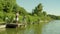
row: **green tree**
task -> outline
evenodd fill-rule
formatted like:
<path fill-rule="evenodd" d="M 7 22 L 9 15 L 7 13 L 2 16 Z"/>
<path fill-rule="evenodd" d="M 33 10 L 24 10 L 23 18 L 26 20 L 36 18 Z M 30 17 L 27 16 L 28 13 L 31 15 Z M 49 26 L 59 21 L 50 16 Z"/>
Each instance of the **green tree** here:
<path fill-rule="evenodd" d="M 41 15 L 40 14 L 42 13 L 43 7 L 41 3 L 39 4 L 38 4 L 37 8 L 36 6 L 33 12 L 33 14 Z"/>
<path fill-rule="evenodd" d="M 47 15 L 46 11 L 43 11 L 43 15 L 46 16 Z"/>

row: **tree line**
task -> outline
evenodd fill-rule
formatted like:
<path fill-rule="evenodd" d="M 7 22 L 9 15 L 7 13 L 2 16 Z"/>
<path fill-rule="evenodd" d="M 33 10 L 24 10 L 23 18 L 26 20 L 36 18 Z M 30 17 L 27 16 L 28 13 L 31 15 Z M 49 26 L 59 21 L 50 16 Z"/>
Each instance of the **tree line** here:
<path fill-rule="evenodd" d="M 47 11 L 43 11 L 43 7 L 42 3 L 39 3 L 32 11 L 32 13 L 28 13 L 24 8 L 18 5 L 17 6 L 16 0 L 0 0 L 0 22 L 5 22 L 5 18 L 8 17 L 10 21 L 13 20 L 14 16 L 15 17 L 16 12 L 19 12 L 19 19 L 21 22 L 23 18 L 22 18 L 24 15 L 28 17 L 26 17 L 27 22 L 30 21 L 30 22 L 40 20 L 44 20 L 42 21 L 47 20 L 56 19 L 60 19 L 60 17 L 58 16 L 53 15 L 55 16 L 52 15 L 49 15 L 45 12 Z M 52 19 L 52 17 L 53 17 L 53 18 Z"/>

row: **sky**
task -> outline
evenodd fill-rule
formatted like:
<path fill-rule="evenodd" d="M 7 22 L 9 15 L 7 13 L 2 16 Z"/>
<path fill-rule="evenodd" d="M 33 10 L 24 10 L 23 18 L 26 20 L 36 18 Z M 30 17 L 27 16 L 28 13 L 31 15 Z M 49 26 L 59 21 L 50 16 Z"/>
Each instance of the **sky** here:
<path fill-rule="evenodd" d="M 43 7 L 43 11 L 46 11 L 48 15 L 49 14 L 56 15 L 60 15 L 60 0 L 16 0 L 17 4 L 22 7 L 26 9 L 26 11 L 31 12 L 32 12 L 33 9 L 40 3 L 42 3 Z"/>

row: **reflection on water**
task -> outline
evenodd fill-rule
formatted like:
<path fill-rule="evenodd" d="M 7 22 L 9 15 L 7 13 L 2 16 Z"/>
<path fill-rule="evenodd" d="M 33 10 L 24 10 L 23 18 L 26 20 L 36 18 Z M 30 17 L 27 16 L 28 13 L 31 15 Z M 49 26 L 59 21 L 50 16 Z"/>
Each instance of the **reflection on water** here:
<path fill-rule="evenodd" d="M 40 24 L 30 25 L 29 25 L 25 28 L 17 28 L 11 29 L 13 28 L 8 29 L 10 28 L 7 29 L 3 28 L 5 29 L 0 29 L 0 34 L 60 34 L 60 21 L 58 20 L 59 21 L 56 20 L 54 21 L 52 21 L 44 25 L 44 26 Z"/>
<path fill-rule="evenodd" d="M 11 29 L 13 28 L 8 29 L 10 28 L 6 29 L 4 29 L 6 30 L 2 32 L 1 30 L 0 34 L 41 34 L 41 30 L 42 30 L 40 26 L 41 25 L 36 24 L 38 25 L 30 25 L 26 27 L 28 28 L 19 28 Z"/>

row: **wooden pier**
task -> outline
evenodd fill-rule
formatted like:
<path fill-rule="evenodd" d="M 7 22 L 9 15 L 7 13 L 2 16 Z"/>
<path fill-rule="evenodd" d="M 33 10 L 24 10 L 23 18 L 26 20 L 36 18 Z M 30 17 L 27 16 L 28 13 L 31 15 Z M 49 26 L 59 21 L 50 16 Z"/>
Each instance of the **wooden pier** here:
<path fill-rule="evenodd" d="M 24 24 L 20 24 L 12 23 L 8 23 L 10 24 L 6 24 L 6 28 L 11 28 L 22 27 L 26 27 L 26 25 Z"/>
<path fill-rule="evenodd" d="M 10 24 L 0 25 L 0 28 L 15 28 L 22 27 L 26 27 L 26 25 L 25 24 L 21 24 L 9 23 Z"/>

